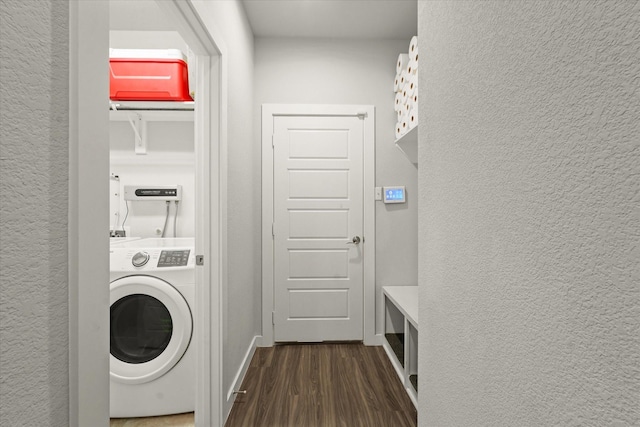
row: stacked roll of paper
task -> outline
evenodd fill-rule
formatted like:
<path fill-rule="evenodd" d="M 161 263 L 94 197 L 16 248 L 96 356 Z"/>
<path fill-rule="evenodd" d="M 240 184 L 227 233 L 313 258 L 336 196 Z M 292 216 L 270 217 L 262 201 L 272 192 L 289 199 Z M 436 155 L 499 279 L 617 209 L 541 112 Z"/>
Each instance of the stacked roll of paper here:
<path fill-rule="evenodd" d="M 395 133 L 397 140 L 411 129 L 418 125 L 418 40 L 416 35 L 411 40 L 408 49 L 408 53 L 403 53 L 398 56 L 396 67 L 396 74 L 393 86 L 395 94 L 394 107 L 397 114 L 396 132 Z"/>

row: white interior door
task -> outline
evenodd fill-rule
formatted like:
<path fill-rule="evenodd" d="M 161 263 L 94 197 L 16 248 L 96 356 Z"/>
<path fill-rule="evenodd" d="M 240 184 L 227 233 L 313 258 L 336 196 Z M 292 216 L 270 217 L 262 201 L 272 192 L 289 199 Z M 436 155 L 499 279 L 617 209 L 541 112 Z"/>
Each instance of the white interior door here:
<path fill-rule="evenodd" d="M 274 207 L 274 341 L 300 341 L 363 340 L 363 159 L 364 119 L 358 116 L 304 116 L 277 116 L 273 117 Z"/>

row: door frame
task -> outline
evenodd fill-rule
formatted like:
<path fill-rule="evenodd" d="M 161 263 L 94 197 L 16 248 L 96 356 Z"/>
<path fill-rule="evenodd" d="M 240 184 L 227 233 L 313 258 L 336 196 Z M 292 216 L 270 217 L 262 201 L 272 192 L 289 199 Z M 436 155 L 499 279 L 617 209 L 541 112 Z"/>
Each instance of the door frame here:
<path fill-rule="evenodd" d="M 108 224 L 109 114 L 106 102 L 108 91 L 108 54 L 109 27 L 109 1 L 85 2 L 69 2 L 69 220 L 68 224 L 69 318 L 69 425 L 74 426 L 108 426 L 109 422 L 109 285 L 108 235 L 99 224 Z M 222 284 L 225 280 L 226 216 L 226 201 L 227 135 L 227 53 L 222 37 L 214 30 L 206 28 L 190 0 L 159 0 L 158 5 L 170 14 L 181 35 L 196 54 L 196 85 L 195 134 L 196 158 L 196 252 L 205 256 L 205 265 L 196 269 L 196 310 L 199 315 L 195 316 L 197 364 L 196 405 L 196 426 L 222 425 Z"/>
<path fill-rule="evenodd" d="M 258 346 L 274 346 L 274 327 L 273 323 L 274 299 L 274 243 L 272 229 L 274 218 L 274 209 L 273 194 L 274 190 L 273 131 L 273 117 L 280 116 L 358 116 L 364 120 L 363 165 L 363 235 L 365 239 L 363 255 L 363 336 L 365 345 L 377 345 L 378 341 L 375 332 L 375 200 L 375 107 L 370 105 L 270 104 L 263 104 L 261 129 L 262 141 L 262 336 L 259 341 Z"/>

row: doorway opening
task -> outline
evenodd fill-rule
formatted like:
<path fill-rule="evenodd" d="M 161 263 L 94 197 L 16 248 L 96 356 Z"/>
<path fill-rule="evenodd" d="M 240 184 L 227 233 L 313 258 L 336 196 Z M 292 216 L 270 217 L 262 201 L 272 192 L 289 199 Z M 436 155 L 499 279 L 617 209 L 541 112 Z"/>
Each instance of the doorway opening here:
<path fill-rule="evenodd" d="M 103 70 L 108 58 L 109 32 L 109 2 L 71 2 L 70 7 L 70 218 L 69 243 L 70 305 L 70 425 L 104 425 L 109 413 L 109 350 L 105 344 L 109 333 L 108 276 L 104 274 L 109 267 L 108 249 L 109 239 L 101 223 L 112 223 L 108 213 L 109 128 L 108 107 L 104 95 L 108 90 L 107 70 Z M 225 211 L 220 201 L 226 198 L 226 94 L 226 55 L 220 37 L 205 27 L 190 1 L 184 0 L 124 2 L 130 4 L 154 3 L 167 16 L 192 51 L 195 71 L 194 147 L 195 167 L 195 252 L 203 259 L 196 269 L 194 336 L 197 375 L 195 409 L 196 425 L 212 425 L 221 423 L 221 284 L 224 273 L 221 260 L 226 240 Z"/>

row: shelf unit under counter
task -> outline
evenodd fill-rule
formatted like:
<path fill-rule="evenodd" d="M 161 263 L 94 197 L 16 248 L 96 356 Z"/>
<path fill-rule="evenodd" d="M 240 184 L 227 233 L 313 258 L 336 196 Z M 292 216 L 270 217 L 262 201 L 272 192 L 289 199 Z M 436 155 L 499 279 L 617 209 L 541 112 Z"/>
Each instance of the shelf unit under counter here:
<path fill-rule="evenodd" d="M 386 286 L 382 288 L 383 292 L 385 313 L 385 338 L 383 342 L 383 346 L 402 382 L 412 402 L 417 406 L 418 380 L 418 286 Z"/>

